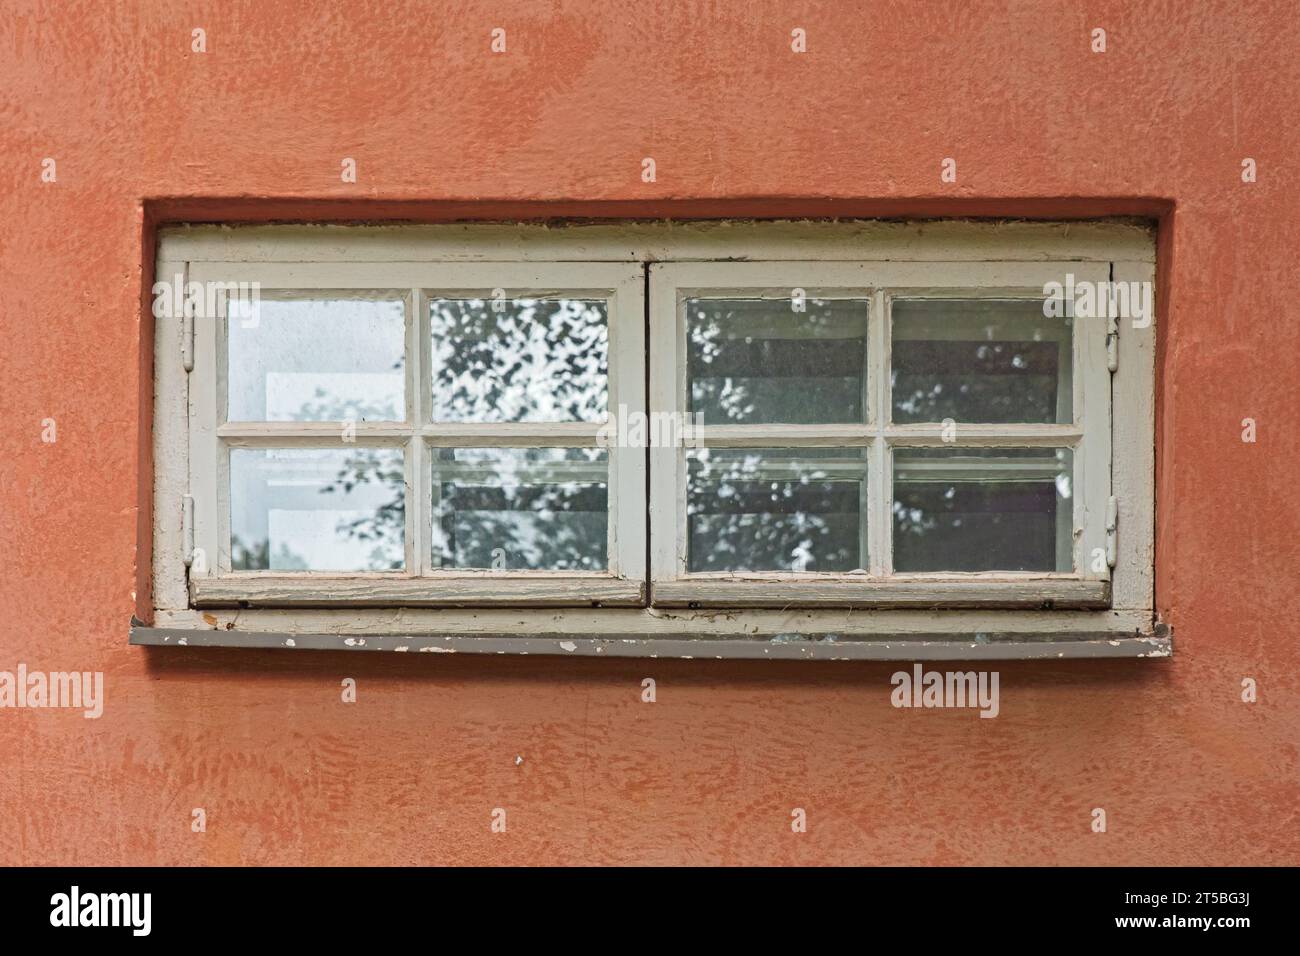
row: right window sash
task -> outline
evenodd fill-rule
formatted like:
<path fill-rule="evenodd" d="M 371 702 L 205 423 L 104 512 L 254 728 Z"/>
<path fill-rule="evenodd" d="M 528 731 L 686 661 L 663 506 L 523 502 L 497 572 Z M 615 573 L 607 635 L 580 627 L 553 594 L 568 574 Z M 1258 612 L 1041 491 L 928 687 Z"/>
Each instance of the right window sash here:
<path fill-rule="evenodd" d="M 1114 554 L 1107 532 L 1111 498 L 1111 376 L 1107 355 L 1109 324 L 1105 318 L 1078 318 L 1044 305 L 1050 283 L 1106 282 L 1109 263 L 1079 262 L 669 262 L 650 265 L 650 409 L 682 417 L 674 446 L 651 448 L 651 600 L 661 607 L 1108 607 Z"/>

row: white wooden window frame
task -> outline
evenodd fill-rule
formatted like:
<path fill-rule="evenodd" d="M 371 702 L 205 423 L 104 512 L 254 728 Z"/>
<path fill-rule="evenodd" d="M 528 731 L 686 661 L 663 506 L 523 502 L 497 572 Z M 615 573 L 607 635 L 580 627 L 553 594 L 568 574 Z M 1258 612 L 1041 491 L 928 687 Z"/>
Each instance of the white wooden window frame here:
<path fill-rule="evenodd" d="M 1065 262 L 894 263 L 825 263 L 791 262 L 656 263 L 650 266 L 651 345 L 651 408 L 688 413 L 686 301 L 693 298 L 761 298 L 787 310 L 795 288 L 808 299 L 860 299 L 869 301 L 866 422 L 859 424 L 703 424 L 696 439 L 702 447 L 823 448 L 866 448 L 867 506 L 865 513 L 869 567 L 847 574 L 790 571 L 687 573 L 687 451 L 685 445 L 652 451 L 651 482 L 652 601 L 655 605 L 697 607 L 894 606 L 1105 607 L 1110 604 L 1110 567 L 1098 569 L 1094 554 L 1106 555 L 1106 514 L 1111 484 L 1110 373 L 1107 362 L 1108 322 L 1104 319 L 1075 319 L 1072 340 L 1073 420 L 1063 424 L 957 424 L 954 443 L 942 441 L 942 423 L 896 425 L 890 422 L 891 302 L 901 299 L 1015 299 L 1042 302 L 1044 285 L 1072 274 L 1077 282 L 1108 282 L 1109 263 Z M 907 447 L 982 448 L 1027 447 L 1071 448 L 1073 455 L 1072 522 L 1064 531 L 1072 545 L 1072 572 L 895 573 L 892 568 L 893 450 Z"/>
<path fill-rule="evenodd" d="M 1170 638 L 1154 615 L 1154 376 L 1156 329 L 1119 324 L 1109 345 L 1118 365 L 1111 378 L 1110 516 L 1118 526 L 1108 606 L 1061 603 L 1037 590 L 1035 603 L 966 604 L 962 593 L 940 589 L 962 582 L 884 580 L 895 596 L 889 602 L 767 603 L 744 594 L 754 607 L 660 606 L 572 603 L 577 592 L 547 590 L 533 612 L 517 592 L 501 601 L 499 583 L 478 572 L 464 575 L 466 591 L 446 602 L 333 593 L 343 606 L 269 592 L 265 605 L 230 591 L 230 605 L 207 607 L 195 602 L 185 564 L 188 547 L 219 540 L 219 529 L 205 524 L 201 500 L 216 480 L 212 434 L 190 432 L 203 370 L 202 319 L 191 342 L 182 318 L 154 320 L 154 461 L 153 620 L 133 626 L 133 643 L 694 657 L 939 659 L 1086 656 L 1168 656 Z M 1029 223 L 959 222 L 894 223 L 864 221 L 736 223 L 375 226 L 170 226 L 159 231 L 155 278 L 268 279 L 293 288 L 315 275 L 320 288 L 448 289 L 448 276 L 484 267 L 477 280 L 452 280 L 475 290 L 502 287 L 502 269 L 569 267 L 586 276 L 577 288 L 593 288 L 592 271 L 602 264 L 624 271 L 628 299 L 642 295 L 646 267 L 778 263 L 794 272 L 843 266 L 875 277 L 853 281 L 878 296 L 893 288 L 953 290 L 956 271 L 999 263 L 1018 273 L 1001 284 L 1020 289 L 1033 269 L 1073 264 L 1116 281 L 1155 282 L 1155 247 L 1150 226 L 1117 222 Z M 628 533 L 617 576 L 668 587 L 694 587 L 691 580 L 665 574 L 662 554 L 652 568 L 636 565 L 636 552 L 645 553 L 646 506 L 654 523 L 666 517 L 646 499 L 636 505 L 625 495 L 615 522 Z M 611 403 L 639 407 L 634 393 L 615 397 L 616 366 L 626 366 L 626 382 L 647 371 L 644 333 L 629 320 L 625 340 L 636 347 L 610 349 Z M 879 356 L 883 324 L 872 323 L 873 352 Z M 659 463 L 651 467 L 657 486 L 669 472 Z M 910 283 L 888 271 L 916 271 Z M 1084 523 L 1094 540 L 1097 526 L 1088 514 Z M 666 334 L 656 318 L 654 336 Z"/>
<path fill-rule="evenodd" d="M 644 281 L 641 269 L 631 264 L 515 263 L 429 265 L 422 263 L 355 264 L 202 262 L 189 265 L 190 283 L 258 283 L 261 297 L 402 299 L 406 315 L 405 421 L 349 423 L 348 443 L 344 443 L 344 422 L 227 422 L 227 318 L 223 301 L 216 320 L 194 319 L 193 371 L 190 377 L 189 464 L 194 544 L 206 557 L 197 570 L 192 560 L 188 585 L 194 607 L 350 606 L 641 605 L 645 595 L 645 462 L 639 450 L 608 447 L 609 565 L 605 572 L 458 570 L 431 567 L 431 449 L 442 447 L 598 447 L 600 422 L 514 423 L 437 422 L 430 418 L 429 301 L 437 297 L 491 299 L 498 288 L 511 299 L 564 298 L 602 299 L 607 303 L 609 406 L 644 409 Z M 229 454 L 232 448 L 344 448 L 390 447 L 403 449 L 405 466 L 405 571 L 332 573 L 231 570 Z"/>

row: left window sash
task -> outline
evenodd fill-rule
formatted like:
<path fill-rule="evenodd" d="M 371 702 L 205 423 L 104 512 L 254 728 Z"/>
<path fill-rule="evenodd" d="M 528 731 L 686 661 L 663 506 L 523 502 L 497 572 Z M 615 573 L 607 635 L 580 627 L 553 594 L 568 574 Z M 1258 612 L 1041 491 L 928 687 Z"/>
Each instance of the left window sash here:
<path fill-rule="evenodd" d="M 645 600 L 645 451 L 607 442 L 609 415 L 644 414 L 644 274 L 639 263 L 263 263 L 191 262 L 186 279 L 201 286 L 254 282 L 263 306 L 255 315 L 218 297 L 215 314 L 193 318 L 192 370 L 189 376 L 189 485 L 193 548 L 188 577 L 189 600 L 194 607 L 391 606 L 547 606 L 642 605 Z M 561 407 L 551 368 L 523 369 L 523 386 L 492 380 L 490 347 L 475 341 L 456 358 L 464 366 L 450 378 L 430 369 L 447 365 L 449 329 L 528 336 L 538 350 L 559 340 L 571 367 L 591 370 L 595 337 L 583 334 L 580 310 L 603 307 L 606 393 L 603 410 L 588 395 Z M 264 323 L 304 309 L 283 303 L 315 303 L 312 322 L 272 340 Z M 327 362 L 294 362 L 293 349 L 331 349 Z M 443 401 L 452 389 L 478 391 L 473 401 Z M 257 508 L 239 498 L 251 488 L 262 490 Z M 296 535 L 309 555 L 278 546 Z M 568 522 L 568 534 L 552 534 L 548 521 Z M 542 546 L 551 539 L 569 541 L 568 547 Z"/>

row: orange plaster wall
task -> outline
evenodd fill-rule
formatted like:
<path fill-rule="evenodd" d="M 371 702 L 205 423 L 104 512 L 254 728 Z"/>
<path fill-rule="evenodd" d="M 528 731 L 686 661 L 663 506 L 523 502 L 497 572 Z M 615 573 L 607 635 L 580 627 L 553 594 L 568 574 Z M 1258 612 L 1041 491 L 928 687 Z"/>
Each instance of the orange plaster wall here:
<path fill-rule="evenodd" d="M 1292 2 L 1075 3 L 960 0 L 909 3 L 643 2 L 396 2 L 362 7 L 290 0 L 207 3 L 6 0 L 0 25 L 0 670 L 103 670 L 108 704 L 99 721 L 69 711 L 0 709 L 0 863 L 1300 863 L 1300 642 L 1300 524 L 1296 493 L 1300 275 L 1295 268 L 1300 15 Z M 584 660 L 145 649 L 126 645 L 129 616 L 147 605 L 148 427 L 147 266 L 158 221 L 203 220 L 832 215 L 1085 217 L 1121 213 L 1160 219 L 1158 608 L 1177 633 L 1174 660 L 1003 665 L 1001 716 L 891 708 L 888 664 Z M 359 182 L 340 183 L 341 158 L 358 160 Z M 957 159 L 958 183 L 939 182 L 941 158 Z M 1108 833 L 1090 833 L 1091 808 L 1107 809 Z M 488 831 L 494 807 L 508 809 L 508 833 Z M 358 680 L 358 702 L 340 703 L 341 678 Z M 790 832 L 791 808 L 807 809 L 808 833 Z M 507 29 L 507 53 L 489 53 L 489 32 Z M 1107 53 L 1089 51 L 1090 29 L 1107 29 Z M 641 678 L 658 681 L 658 702 L 640 703 Z M 1242 678 L 1258 681 L 1259 702 L 1240 702 Z M 808 53 L 791 53 L 792 28 L 807 30 Z M 192 28 L 207 30 L 207 53 L 191 53 Z M 1241 182 L 1242 158 L 1258 161 L 1258 182 Z M 1258 421 L 1258 442 L 1240 441 L 1244 417 Z M 644 156 L 657 160 L 657 182 L 640 181 Z M 194 807 L 206 809 L 207 833 L 190 832 Z M 56 159 L 57 183 L 40 181 L 45 157 Z M 57 442 L 42 442 L 44 418 L 56 419 Z"/>

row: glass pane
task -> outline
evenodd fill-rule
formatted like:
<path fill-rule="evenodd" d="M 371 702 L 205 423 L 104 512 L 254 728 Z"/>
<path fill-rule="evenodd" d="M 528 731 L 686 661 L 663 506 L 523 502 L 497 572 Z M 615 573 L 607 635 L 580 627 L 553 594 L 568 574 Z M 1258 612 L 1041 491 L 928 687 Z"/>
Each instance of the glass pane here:
<path fill-rule="evenodd" d="M 262 299 L 248 311 L 231 311 L 228 323 L 228 421 L 392 421 L 405 419 L 405 307 L 402 299 Z"/>
<path fill-rule="evenodd" d="M 446 422 L 517 422 L 600 421 L 606 417 L 608 402 L 608 323 L 606 302 L 600 300 L 560 299 L 434 299 L 429 304 L 431 335 L 432 420 Z"/>
<path fill-rule="evenodd" d="M 602 448 L 436 448 L 432 450 L 434 511 L 432 559 L 433 567 L 493 569 L 503 571 L 602 571 L 608 568 L 608 457 Z"/>
<path fill-rule="evenodd" d="M 894 453 L 894 570 L 900 572 L 1032 571 L 1067 572 L 1072 571 L 1072 451 L 1064 448 L 991 448 L 979 449 L 895 448 Z"/>
<path fill-rule="evenodd" d="M 1065 423 L 1072 422 L 1071 319 L 1044 317 L 1042 300 L 928 300 L 895 300 L 891 306 L 892 330 L 891 376 L 893 421 L 897 423 L 941 422 L 946 419 L 972 423 Z"/>
<path fill-rule="evenodd" d="M 688 337 L 688 393 L 691 413 L 702 413 L 704 424 L 801 423 L 860 423 L 866 421 L 868 299 L 746 299 L 692 298 L 685 302 Z"/>
<path fill-rule="evenodd" d="M 865 567 L 866 483 L 865 448 L 703 449 L 688 453 L 688 572 L 768 571 L 845 572 Z"/>
<path fill-rule="evenodd" d="M 233 570 L 314 571 L 378 571 L 404 568 L 404 454 L 400 448 L 355 448 L 342 449 L 288 448 L 235 448 L 230 451 L 231 558 Z"/>

